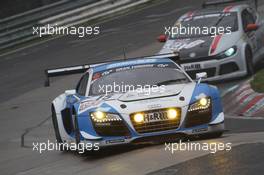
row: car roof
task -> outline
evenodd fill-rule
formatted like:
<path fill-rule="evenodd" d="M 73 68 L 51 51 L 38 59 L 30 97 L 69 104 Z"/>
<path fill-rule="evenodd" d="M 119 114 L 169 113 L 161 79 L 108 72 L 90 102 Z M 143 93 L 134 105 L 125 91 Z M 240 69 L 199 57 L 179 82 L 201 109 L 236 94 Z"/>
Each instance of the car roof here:
<path fill-rule="evenodd" d="M 168 58 L 164 58 L 148 57 L 149 58 L 144 58 L 130 59 L 122 61 L 113 61 L 113 62 L 96 65 L 90 68 L 92 68 L 94 73 L 104 71 L 111 69 L 120 68 L 130 66 L 142 65 L 149 64 L 163 64 L 174 63 L 175 65 L 175 62 Z"/>
<path fill-rule="evenodd" d="M 197 16 L 207 14 L 214 13 L 231 12 L 239 12 L 243 9 L 249 7 L 251 7 L 247 4 L 231 4 L 229 5 L 223 5 L 211 6 L 199 9 L 192 11 L 190 11 L 185 14 L 181 17 L 181 19 L 192 16 Z"/>

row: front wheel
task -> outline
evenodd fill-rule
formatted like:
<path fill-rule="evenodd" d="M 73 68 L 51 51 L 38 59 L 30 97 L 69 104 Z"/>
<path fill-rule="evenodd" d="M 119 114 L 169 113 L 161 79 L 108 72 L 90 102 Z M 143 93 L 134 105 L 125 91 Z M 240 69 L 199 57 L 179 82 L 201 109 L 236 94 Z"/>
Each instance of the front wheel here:
<path fill-rule="evenodd" d="M 79 154 L 81 154 L 85 152 L 83 145 L 80 144 L 81 138 L 81 136 L 78 123 L 78 118 L 76 114 L 74 113 L 73 112 L 74 122 L 74 129 L 75 139 L 76 149 L 77 147 L 76 152 Z"/>
<path fill-rule="evenodd" d="M 76 145 L 78 145 L 80 142 L 80 132 L 78 123 L 78 119 L 76 115 L 77 114 L 73 114 L 74 120 L 74 126 L 75 140 Z"/>
<path fill-rule="evenodd" d="M 63 144 L 63 142 L 60 135 L 59 130 L 57 118 L 55 110 L 53 106 L 52 107 L 52 121 L 54 129 L 56 140 L 59 145 L 60 152 L 61 151 L 67 150 L 67 147 L 66 150 Z"/>
<path fill-rule="evenodd" d="M 251 50 L 248 48 L 246 48 L 245 55 L 246 62 L 247 66 L 247 75 L 250 76 L 254 75 L 254 71 L 255 73 L 254 69 L 253 58 Z"/>

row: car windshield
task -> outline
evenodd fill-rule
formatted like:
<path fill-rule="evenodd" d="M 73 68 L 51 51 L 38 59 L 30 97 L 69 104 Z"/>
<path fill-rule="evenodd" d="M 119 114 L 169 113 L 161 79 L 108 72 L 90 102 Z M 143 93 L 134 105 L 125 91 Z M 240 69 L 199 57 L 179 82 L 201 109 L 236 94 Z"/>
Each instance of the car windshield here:
<path fill-rule="evenodd" d="M 171 35 L 171 39 L 185 38 L 191 38 L 204 36 L 215 35 L 220 29 L 220 28 L 224 29 L 224 33 L 229 32 L 234 32 L 238 30 L 238 24 L 237 13 L 235 12 L 231 12 L 229 13 L 217 13 L 201 15 L 194 16 L 185 18 L 180 22 L 176 23 L 175 26 L 179 30 L 180 28 L 182 32 L 176 32 L 175 31 L 173 35 Z"/>
<path fill-rule="evenodd" d="M 114 72 L 112 73 L 107 73 L 107 75 L 102 75 L 106 73 L 99 73 L 102 74 L 98 76 L 98 73 L 94 74 L 95 77 L 101 77 L 92 81 L 89 96 L 101 95 L 111 93 L 124 93 L 128 91 L 134 90 L 138 88 L 148 87 L 149 88 L 155 86 L 160 87 L 161 85 L 176 84 L 187 83 L 192 81 L 182 72 L 177 68 L 152 67 L 146 67 L 144 68 L 134 68 L 126 70 L 118 71 L 106 71 L 109 72 Z"/>

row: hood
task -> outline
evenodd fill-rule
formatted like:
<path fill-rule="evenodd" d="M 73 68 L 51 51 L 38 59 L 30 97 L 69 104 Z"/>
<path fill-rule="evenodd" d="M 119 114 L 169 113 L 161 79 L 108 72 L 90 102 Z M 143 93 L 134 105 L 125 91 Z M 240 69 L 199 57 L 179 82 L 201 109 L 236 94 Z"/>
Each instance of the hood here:
<path fill-rule="evenodd" d="M 212 43 L 214 38 L 210 36 L 206 36 L 204 37 L 198 38 L 194 38 L 180 39 L 168 40 L 161 51 L 163 53 L 170 53 L 174 51 L 179 51 L 182 59 L 192 58 L 197 57 L 207 57 L 209 53 L 210 47 Z"/>
<path fill-rule="evenodd" d="M 166 53 L 170 53 L 175 51 L 179 51 L 180 53 L 181 60 L 193 59 L 198 58 L 208 57 L 208 56 L 217 54 L 231 47 L 236 43 L 239 38 L 239 37 L 235 31 L 232 35 L 228 34 L 225 34 L 221 36 L 220 35 L 215 37 L 209 36 L 196 37 L 194 38 L 180 39 L 168 40 L 160 52 L 160 54 Z M 215 47 L 215 51 L 214 53 L 210 53 L 213 47 Z"/>
<path fill-rule="evenodd" d="M 125 114 L 131 113 L 134 111 L 142 111 L 157 108 L 163 108 L 175 106 L 179 106 L 178 107 L 187 105 L 191 99 L 192 93 L 196 84 L 192 82 L 187 84 L 180 84 L 170 85 L 164 86 L 164 90 L 161 89 L 160 92 L 151 93 L 145 92 L 145 94 L 141 92 L 128 92 L 124 94 L 111 94 L 107 95 L 88 98 L 80 102 L 78 106 L 78 112 L 83 113 L 90 109 L 94 109 L 99 108 L 105 112 L 110 111 L 114 109 L 121 113 L 127 113 Z M 127 108 L 122 108 L 121 105 L 123 104 L 127 105 Z M 179 100 L 181 96 L 186 99 L 183 101 Z"/>
<path fill-rule="evenodd" d="M 180 94 L 185 85 L 186 84 L 179 84 L 175 85 L 163 86 L 163 88 L 160 88 L 156 91 L 151 91 L 151 89 L 147 89 L 143 91 L 130 91 L 122 95 L 118 98 L 119 101 L 126 102 L 136 101 L 148 99 L 158 98 L 162 97 L 175 96 Z"/>

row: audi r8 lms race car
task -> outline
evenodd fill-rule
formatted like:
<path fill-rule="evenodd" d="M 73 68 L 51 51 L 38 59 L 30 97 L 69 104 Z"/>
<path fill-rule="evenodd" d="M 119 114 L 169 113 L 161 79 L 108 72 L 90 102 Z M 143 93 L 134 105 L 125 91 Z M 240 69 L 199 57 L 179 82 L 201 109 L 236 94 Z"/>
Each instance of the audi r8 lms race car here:
<path fill-rule="evenodd" d="M 230 0 L 228 1 L 209 1 L 204 3 L 202 8 L 198 10 L 188 12 L 179 18 L 174 26 L 175 27 L 167 28 L 166 34 L 169 34 L 169 36 L 162 35 L 158 38 L 160 42 L 166 42 L 165 44 L 159 53 L 165 53 L 180 52 L 180 57 L 181 65 L 190 76 L 194 79 L 197 72 L 207 72 L 208 78 L 205 80 L 220 80 L 246 76 L 254 74 L 254 66 L 264 58 L 264 25 L 263 20 L 257 12 L 257 1 L 255 6 L 247 1 Z M 182 32 L 172 32 L 175 28 Z"/>
<path fill-rule="evenodd" d="M 224 130 L 224 115 L 221 103 L 221 99 L 217 88 L 207 84 L 200 83 L 201 79 L 206 77 L 206 73 L 201 73 L 197 74 L 197 81 L 193 81 L 183 69 L 168 56 L 152 56 L 90 65 L 77 66 L 47 70 L 46 73 L 48 77 L 64 74 L 85 72 L 74 90 L 68 90 L 56 98 L 52 103 L 52 117 L 57 141 L 61 143 L 97 143 L 101 146 L 108 146 L 120 144 L 137 143 L 156 140 L 154 138 L 177 137 L 181 135 L 191 136 L 205 135 L 217 137 L 221 136 Z"/>

